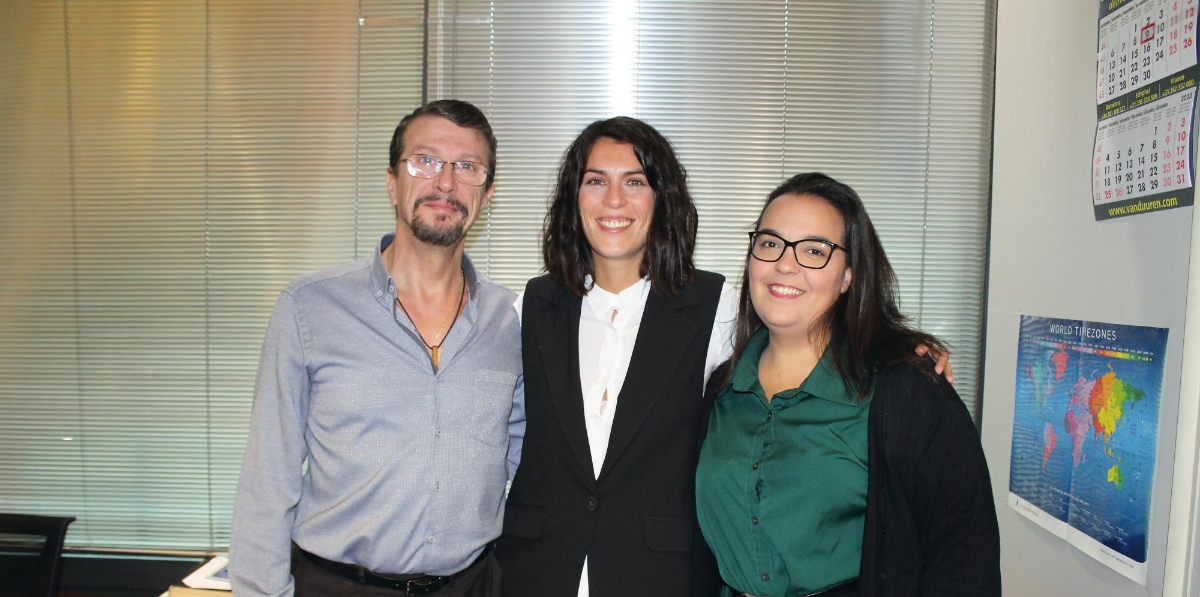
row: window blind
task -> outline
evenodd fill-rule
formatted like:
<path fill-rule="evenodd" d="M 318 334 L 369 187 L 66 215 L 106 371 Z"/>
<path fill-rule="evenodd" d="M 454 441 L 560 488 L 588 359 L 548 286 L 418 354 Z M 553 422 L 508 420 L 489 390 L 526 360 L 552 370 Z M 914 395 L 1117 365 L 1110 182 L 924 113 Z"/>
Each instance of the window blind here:
<path fill-rule="evenodd" d="M 4 84 L 0 202 L 0 391 L 0 510 L 76 515 L 68 539 L 69 547 L 217 551 L 227 545 L 234 490 L 241 463 L 258 353 L 269 314 L 280 289 L 296 275 L 354 259 L 372 248 L 394 222 L 383 182 L 391 130 L 400 116 L 420 103 L 424 14 L 421 2 L 244 2 L 236 1 L 110 2 L 5 2 L 4 39 L 11 41 L 0 59 Z"/>
<path fill-rule="evenodd" d="M 928 2 L 674 2 L 667 0 L 620 0 L 558 4 L 460 0 L 437 16 L 440 36 L 431 40 L 431 77 L 440 95 L 453 95 L 485 106 L 500 141 L 497 190 L 488 223 L 468 244 L 473 254 L 486 256 L 491 276 L 517 290 L 540 269 L 539 233 L 561 152 L 589 121 L 619 114 L 638 116 L 660 129 L 674 144 L 686 168 L 700 214 L 697 265 L 740 283 L 748 233 L 768 193 L 785 179 L 799 172 L 822 171 L 854 187 L 864 200 L 899 278 L 902 308 L 918 327 L 942 337 L 952 348 L 957 390 L 976 414 L 990 177 L 994 4 L 975 0 Z"/>
<path fill-rule="evenodd" d="M 897 2 L 672 2 L 664 0 L 584 0 L 570 3 L 464 0 L 384 1 L 95 0 L 87 2 L 1 0 L 7 17 L 0 21 L 0 111 L 0 356 L 0 510 L 78 516 L 67 539 L 71 548 L 206 551 L 224 549 L 249 415 L 257 357 L 269 312 L 280 289 L 295 276 L 366 255 L 395 223 L 384 184 L 388 140 L 397 120 L 427 98 L 456 97 L 474 102 L 488 114 L 499 138 L 497 193 L 469 239 L 468 250 L 487 275 L 517 291 L 540 270 L 539 233 L 559 160 L 568 143 L 592 120 L 622 113 L 644 118 L 675 142 L 701 211 L 697 264 L 739 282 L 747 232 L 771 188 L 793 173 L 822 169 L 862 193 L 900 277 L 903 307 L 924 328 L 952 342 L 958 391 L 972 404 L 977 393 L 990 154 L 993 3 L 983 1 Z"/>

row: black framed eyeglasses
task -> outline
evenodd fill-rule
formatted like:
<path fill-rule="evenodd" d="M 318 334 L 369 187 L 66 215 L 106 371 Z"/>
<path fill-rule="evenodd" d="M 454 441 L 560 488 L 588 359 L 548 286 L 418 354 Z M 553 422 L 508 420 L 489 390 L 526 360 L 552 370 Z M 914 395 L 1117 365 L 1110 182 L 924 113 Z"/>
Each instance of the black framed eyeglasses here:
<path fill-rule="evenodd" d="M 798 264 L 803 267 L 811 269 L 822 269 L 829 263 L 835 250 L 840 249 L 848 253 L 846 248 L 830 241 L 815 239 L 804 239 L 793 241 L 788 241 L 770 232 L 757 231 L 748 233 L 751 240 L 751 256 L 761 261 L 768 262 L 777 262 L 782 258 L 788 247 L 792 248 Z"/>
<path fill-rule="evenodd" d="M 404 159 L 407 165 L 407 171 L 411 177 L 430 179 L 439 174 L 448 163 L 452 165 L 454 178 L 461 183 L 473 186 L 480 186 L 484 184 L 489 173 L 482 163 L 468 161 L 450 162 L 428 154 L 415 154 Z"/>

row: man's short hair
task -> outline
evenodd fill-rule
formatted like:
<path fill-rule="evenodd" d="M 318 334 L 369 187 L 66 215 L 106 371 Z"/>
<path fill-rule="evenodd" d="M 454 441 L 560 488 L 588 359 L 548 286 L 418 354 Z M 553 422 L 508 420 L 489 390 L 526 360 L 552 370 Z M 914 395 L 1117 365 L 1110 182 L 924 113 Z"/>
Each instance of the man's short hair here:
<path fill-rule="evenodd" d="M 686 172 L 669 141 L 649 124 L 631 117 L 616 117 L 594 122 L 584 129 L 563 155 L 552 203 L 545 220 L 543 236 L 543 258 L 546 269 L 553 280 L 576 295 L 584 295 L 588 290 L 585 277 L 595 274 L 592 253 L 583 228 L 579 205 L 579 191 L 592 149 L 601 138 L 631 145 L 655 195 L 652 220 L 648 231 L 646 246 L 639 274 L 650 279 L 654 291 L 673 296 L 692 280 L 694 273 L 693 253 L 697 231 L 697 211 L 687 186 Z"/>
<path fill-rule="evenodd" d="M 404 134 L 409 124 L 418 118 L 430 116 L 443 118 L 461 127 L 473 129 L 482 134 L 487 141 L 489 149 L 488 164 L 488 176 L 484 186 L 489 188 L 493 183 L 495 174 L 497 142 L 489 122 L 481 110 L 472 104 L 461 100 L 451 99 L 441 99 L 421 106 L 403 118 L 394 131 L 389 150 L 389 167 L 394 175 L 398 175 L 397 166 L 404 152 Z"/>

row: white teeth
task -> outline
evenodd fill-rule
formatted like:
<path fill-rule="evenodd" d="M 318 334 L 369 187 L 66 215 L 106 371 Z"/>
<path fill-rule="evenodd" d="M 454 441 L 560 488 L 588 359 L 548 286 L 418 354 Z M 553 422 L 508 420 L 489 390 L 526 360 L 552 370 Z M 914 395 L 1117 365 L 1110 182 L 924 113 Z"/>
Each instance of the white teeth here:
<path fill-rule="evenodd" d="M 784 286 L 774 285 L 770 285 L 769 288 L 773 293 L 784 295 L 800 295 L 801 291 L 795 288 Z"/>
<path fill-rule="evenodd" d="M 632 225 L 632 220 L 627 219 L 617 220 L 603 220 L 598 220 L 598 222 L 601 226 L 607 229 L 622 229 Z"/>

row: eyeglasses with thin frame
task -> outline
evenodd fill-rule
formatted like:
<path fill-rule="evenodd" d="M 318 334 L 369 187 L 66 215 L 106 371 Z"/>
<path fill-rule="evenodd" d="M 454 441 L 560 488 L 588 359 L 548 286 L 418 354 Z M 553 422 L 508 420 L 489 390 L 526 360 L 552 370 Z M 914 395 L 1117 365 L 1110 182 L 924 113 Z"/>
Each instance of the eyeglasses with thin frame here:
<path fill-rule="evenodd" d="M 446 164 L 452 164 L 454 178 L 461 183 L 473 186 L 481 186 L 486 182 L 489 172 L 481 163 L 466 161 L 450 162 L 428 154 L 415 154 L 404 159 L 407 165 L 407 170 L 410 176 L 425 179 L 433 178 L 441 173 Z"/>
<path fill-rule="evenodd" d="M 786 240 L 773 233 L 762 231 L 749 232 L 751 243 L 751 256 L 761 261 L 768 262 L 778 262 L 786 252 L 787 248 L 792 248 L 798 264 L 803 267 L 811 269 L 822 269 L 828 264 L 836 250 L 840 249 L 846 252 L 846 248 L 830 241 L 818 239 L 804 239 L 793 241 Z"/>

